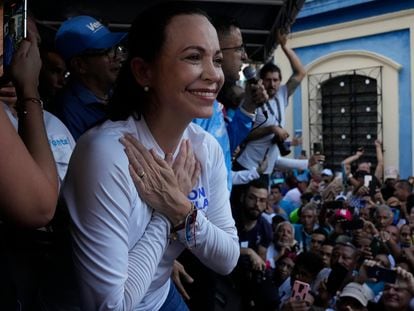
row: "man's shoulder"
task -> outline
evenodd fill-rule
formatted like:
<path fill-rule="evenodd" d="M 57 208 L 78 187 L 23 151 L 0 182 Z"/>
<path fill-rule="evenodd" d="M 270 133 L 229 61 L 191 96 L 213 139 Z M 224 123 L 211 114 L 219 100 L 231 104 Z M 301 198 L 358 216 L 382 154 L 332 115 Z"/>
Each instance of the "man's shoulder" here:
<path fill-rule="evenodd" d="M 270 223 L 262 216 L 260 216 L 257 221 L 256 228 L 259 228 L 261 231 L 270 232 L 272 231 L 272 227 Z"/>
<path fill-rule="evenodd" d="M 79 82 L 74 81 L 65 86 L 65 87 L 56 98 L 55 101 L 58 107 L 66 107 L 68 104 L 70 109 L 76 107 L 76 105 L 81 106 L 86 105 L 92 103 L 96 103 L 100 101 L 94 94 L 94 93 Z"/>

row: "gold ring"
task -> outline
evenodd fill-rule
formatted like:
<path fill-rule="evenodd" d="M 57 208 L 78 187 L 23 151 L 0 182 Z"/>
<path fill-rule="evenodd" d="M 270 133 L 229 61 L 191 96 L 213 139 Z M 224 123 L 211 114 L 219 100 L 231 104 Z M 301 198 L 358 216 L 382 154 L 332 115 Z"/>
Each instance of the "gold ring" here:
<path fill-rule="evenodd" d="M 146 173 L 143 171 L 142 173 L 138 175 L 140 177 L 138 178 L 142 178 L 141 179 L 145 177 Z"/>

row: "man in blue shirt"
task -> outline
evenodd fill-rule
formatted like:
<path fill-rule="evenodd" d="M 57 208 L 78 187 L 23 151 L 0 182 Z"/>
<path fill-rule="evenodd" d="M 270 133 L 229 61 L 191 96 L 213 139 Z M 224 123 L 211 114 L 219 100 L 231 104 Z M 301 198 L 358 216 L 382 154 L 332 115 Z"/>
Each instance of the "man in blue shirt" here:
<path fill-rule="evenodd" d="M 70 81 L 62 93 L 56 100 L 56 114 L 68 128 L 76 140 L 87 130 L 98 123 L 106 119 L 106 105 L 112 88 L 119 72 L 124 55 L 119 45 L 125 36 L 125 33 L 115 33 L 111 32 L 97 20 L 89 16 L 78 16 L 64 22 L 59 29 L 55 38 L 57 49 L 66 62 L 71 73 Z"/>

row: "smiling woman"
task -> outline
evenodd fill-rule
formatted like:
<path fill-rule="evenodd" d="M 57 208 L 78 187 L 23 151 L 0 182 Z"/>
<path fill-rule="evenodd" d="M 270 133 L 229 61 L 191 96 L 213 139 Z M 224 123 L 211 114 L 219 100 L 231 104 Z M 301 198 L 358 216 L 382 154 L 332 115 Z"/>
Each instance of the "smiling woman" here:
<path fill-rule="evenodd" d="M 112 119 L 86 133 L 79 141 L 73 156 L 64 188 L 64 195 L 73 223 L 74 255 L 84 310 L 188 310 L 169 278 L 174 259 L 187 247 L 205 264 L 220 274 L 230 273 L 236 264 L 239 254 L 238 239 L 228 200 L 226 172 L 221 149 L 216 141 L 199 127 L 190 123 L 193 118 L 211 116 L 214 101 L 223 83 L 221 64 L 222 57 L 215 29 L 205 14 L 182 3 L 169 3 L 149 8 L 138 16 L 129 33 L 128 58 L 117 82 L 110 108 Z"/>

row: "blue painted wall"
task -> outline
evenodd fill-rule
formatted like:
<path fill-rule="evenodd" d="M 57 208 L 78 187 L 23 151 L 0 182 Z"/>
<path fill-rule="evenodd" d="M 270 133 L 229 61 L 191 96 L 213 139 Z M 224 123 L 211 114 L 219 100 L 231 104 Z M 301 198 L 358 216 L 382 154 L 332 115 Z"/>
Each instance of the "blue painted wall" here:
<path fill-rule="evenodd" d="M 378 0 L 306 0 L 298 16 L 300 18 L 314 15 L 332 11 L 349 7 L 357 5 L 360 5 L 364 3 L 375 1 L 380 1 Z"/>
<path fill-rule="evenodd" d="M 350 21 L 365 18 L 414 8 L 414 0 L 377 0 L 373 1 L 361 0 L 316 0 L 305 4 L 292 27 L 292 32 L 296 32 L 316 28 Z"/>
<path fill-rule="evenodd" d="M 400 99 L 399 106 L 399 125 L 399 143 L 400 148 L 399 155 L 401 177 L 405 178 L 411 174 L 412 168 L 411 158 L 413 133 L 412 132 L 411 103 L 411 98 L 413 95 L 410 90 L 410 53 L 409 48 L 410 44 L 409 33 L 408 29 L 383 34 L 341 41 L 296 49 L 295 51 L 305 66 L 308 64 L 321 57 L 335 52 L 347 50 L 365 50 L 379 54 L 389 58 L 402 65 L 402 69 L 399 73 L 399 95 Z M 302 129 L 302 119 L 301 92 L 298 88 L 293 97 L 293 129 Z M 302 103 L 306 105 L 309 103 Z"/>

